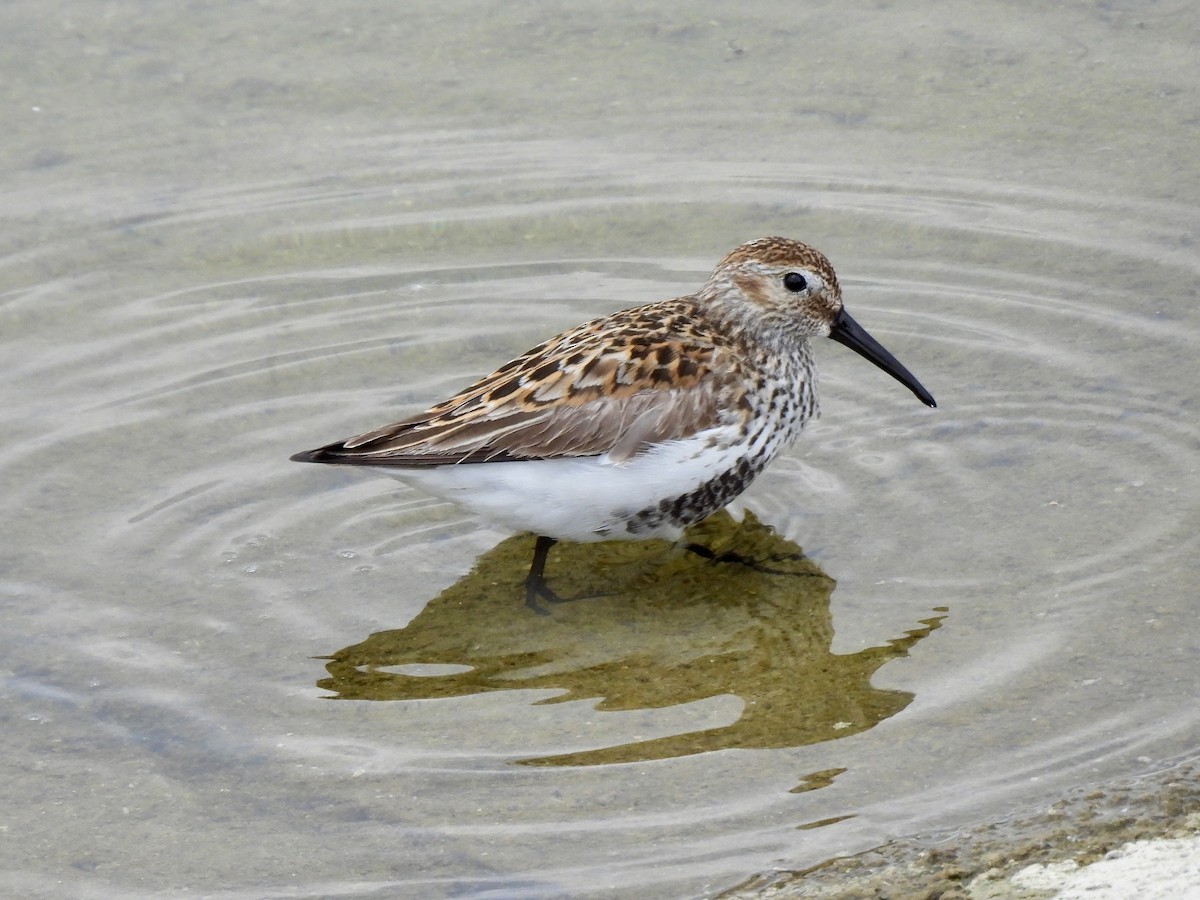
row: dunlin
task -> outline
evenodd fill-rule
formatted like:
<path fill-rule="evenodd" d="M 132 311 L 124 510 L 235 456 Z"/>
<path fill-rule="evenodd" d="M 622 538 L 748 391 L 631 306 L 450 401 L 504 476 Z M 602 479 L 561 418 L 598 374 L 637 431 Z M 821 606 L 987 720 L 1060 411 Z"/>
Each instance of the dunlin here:
<path fill-rule="evenodd" d="M 823 254 L 802 242 L 770 236 L 741 245 L 722 260 L 704 286 L 695 294 L 620 311 L 585 323 L 545 341 L 449 399 L 401 421 L 292 457 L 294 461 L 378 467 L 427 492 L 448 499 L 497 524 L 537 534 L 533 561 L 525 583 L 527 605 L 541 612 L 538 600 L 560 601 L 543 578 L 548 550 L 557 540 L 592 541 L 657 537 L 677 540 L 685 527 L 722 508 L 739 494 L 818 412 L 815 368 L 809 338 L 823 335 L 844 344 L 893 376 L 931 408 L 936 402 L 916 378 L 845 312 L 835 271 Z"/>

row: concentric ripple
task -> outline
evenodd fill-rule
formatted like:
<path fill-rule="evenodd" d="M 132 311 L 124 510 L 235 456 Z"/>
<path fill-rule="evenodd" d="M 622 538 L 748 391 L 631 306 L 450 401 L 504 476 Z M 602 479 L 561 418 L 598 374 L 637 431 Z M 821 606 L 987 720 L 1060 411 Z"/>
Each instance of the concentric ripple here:
<path fill-rule="evenodd" d="M 0 453 L 5 519 L 15 527 L 2 552 L 8 623 L 2 643 L 31 716 L 19 727 L 86 754 L 107 785 L 140 783 L 138 802 L 155 809 L 157 833 L 182 833 L 228 802 L 267 847 L 303 846 L 316 881 L 345 875 L 344 831 L 365 859 L 424 859 L 374 886 L 577 894 L 597 880 L 671 894 L 733 879 L 785 857 L 797 865 L 964 816 L 1000 813 L 1048 788 L 1192 749 L 1197 725 L 1190 582 L 1200 534 L 1197 318 L 1189 303 L 1199 267 L 1177 238 L 1197 222 L 1185 206 L 997 188 L 965 178 L 919 174 L 893 181 L 800 167 L 749 179 L 738 168 L 616 156 L 591 147 L 513 140 L 494 134 L 414 136 L 355 148 L 362 168 L 337 178 L 262 183 L 186 195 L 128 198 L 36 253 L 17 247 L 3 263 L 8 438 Z M 497 616 L 465 626 L 452 589 L 504 536 L 456 509 L 379 477 L 289 464 L 289 454 L 393 419 L 442 397 L 551 334 L 592 315 L 693 290 L 730 246 L 772 232 L 809 240 L 828 253 L 842 277 L 848 309 L 935 393 L 939 409 L 927 410 L 885 376 L 832 343 L 818 346 L 824 416 L 751 490 L 744 503 L 837 583 L 815 614 L 829 671 L 852 653 L 870 662 L 859 697 L 885 697 L 887 714 L 854 720 L 854 704 L 796 707 L 776 733 L 820 733 L 819 741 L 772 741 L 770 704 L 788 685 L 754 693 L 714 674 L 732 658 L 787 673 L 800 644 L 774 606 L 719 610 L 757 627 L 714 630 L 703 606 L 657 609 L 654 627 L 637 629 L 635 608 L 570 648 L 533 617 Z M 405 629 L 440 595 L 445 615 L 423 617 L 489 663 L 487 689 L 437 692 L 434 685 L 473 684 L 472 660 L 408 656 L 391 668 L 313 660 Z M 654 703 L 614 702 L 606 692 L 628 672 L 669 672 L 688 696 L 658 686 Z M 752 719 L 755 739 L 672 753 L 688 734 L 723 734 Z M 651 643 L 661 658 L 622 661 L 621 629 Z M 325 678 L 379 700 L 322 703 Z M 391 703 L 369 693 L 373 680 L 392 685 Z M 399 678 L 423 680 L 425 692 L 395 689 Z M 88 775 L 80 767 L 65 790 L 82 791 Z M 97 809 L 87 826 L 113 824 Z"/>

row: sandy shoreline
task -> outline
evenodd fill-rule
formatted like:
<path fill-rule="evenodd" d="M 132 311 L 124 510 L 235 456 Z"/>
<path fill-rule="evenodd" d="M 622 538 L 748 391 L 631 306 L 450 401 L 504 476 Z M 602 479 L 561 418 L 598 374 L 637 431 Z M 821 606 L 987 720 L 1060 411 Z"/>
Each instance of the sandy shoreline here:
<path fill-rule="evenodd" d="M 804 872 L 778 872 L 759 875 L 721 896 L 725 898 L 822 898 L 828 900 L 883 898 L 914 900 L 1038 900 L 1042 898 L 1108 900 L 1200 897 L 1200 763 L 1192 759 L 1138 780 L 1079 790 L 1042 811 L 1001 822 L 983 824 L 968 831 L 898 840 L 854 856 L 834 860 Z"/>

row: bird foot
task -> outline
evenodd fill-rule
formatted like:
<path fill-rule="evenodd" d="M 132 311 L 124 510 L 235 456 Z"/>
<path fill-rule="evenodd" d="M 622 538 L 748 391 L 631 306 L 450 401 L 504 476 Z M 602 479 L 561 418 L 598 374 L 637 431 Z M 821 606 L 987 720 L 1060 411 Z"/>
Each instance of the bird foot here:
<path fill-rule="evenodd" d="M 538 615 L 549 616 L 549 611 L 540 604 L 539 600 L 552 604 L 559 604 L 573 601 L 578 598 L 567 598 L 561 597 L 552 590 L 541 575 L 535 575 L 531 573 L 525 580 L 526 596 L 525 605 Z"/>
<path fill-rule="evenodd" d="M 755 560 L 733 551 L 725 551 L 719 554 L 705 545 L 693 542 L 685 545 L 684 549 L 703 558 L 714 562 L 735 563 L 751 568 L 755 568 Z"/>
<path fill-rule="evenodd" d="M 758 572 L 769 574 L 796 574 L 789 570 L 772 567 L 769 563 L 775 562 L 780 563 L 792 562 L 803 559 L 803 552 L 781 555 L 774 555 L 763 561 L 732 551 L 726 551 L 718 553 L 703 544 L 695 543 L 686 544 L 684 549 L 712 562 L 728 563 L 737 564 Z"/>

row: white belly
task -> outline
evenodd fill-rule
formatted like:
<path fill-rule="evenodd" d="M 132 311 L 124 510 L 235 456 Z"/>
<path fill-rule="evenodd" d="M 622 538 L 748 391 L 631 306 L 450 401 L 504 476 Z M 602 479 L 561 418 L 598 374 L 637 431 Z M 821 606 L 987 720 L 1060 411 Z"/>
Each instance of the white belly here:
<path fill-rule="evenodd" d="M 460 464 L 421 469 L 397 468 L 382 471 L 428 493 L 445 498 L 494 523 L 559 539 L 585 542 L 615 539 L 677 538 L 683 529 L 665 523 L 632 535 L 624 526 L 634 515 L 664 500 L 687 495 L 737 463 L 740 447 L 729 447 L 716 430 L 701 437 L 660 444 L 620 464 L 609 462 L 606 456 L 568 459 Z"/>

